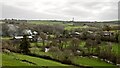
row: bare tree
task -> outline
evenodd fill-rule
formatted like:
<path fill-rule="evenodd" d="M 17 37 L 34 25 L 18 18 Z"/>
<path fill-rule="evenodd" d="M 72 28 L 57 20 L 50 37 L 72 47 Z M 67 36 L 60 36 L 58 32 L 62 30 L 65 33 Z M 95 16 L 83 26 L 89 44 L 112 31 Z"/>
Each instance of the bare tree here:
<path fill-rule="evenodd" d="M 45 41 L 47 38 L 47 34 L 43 32 L 42 33 L 41 31 L 40 36 L 42 39 L 43 46 L 45 46 Z"/>
<path fill-rule="evenodd" d="M 77 38 L 72 38 L 71 43 L 71 47 L 73 52 L 74 52 L 78 51 L 76 50 L 80 48 L 79 47 L 80 40 Z"/>

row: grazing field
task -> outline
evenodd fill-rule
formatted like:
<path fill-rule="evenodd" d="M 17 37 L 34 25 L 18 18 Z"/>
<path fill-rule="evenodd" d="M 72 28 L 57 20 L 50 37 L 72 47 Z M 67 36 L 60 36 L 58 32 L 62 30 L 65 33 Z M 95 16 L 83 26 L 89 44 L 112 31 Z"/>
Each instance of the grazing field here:
<path fill-rule="evenodd" d="M 1 37 L 2 40 L 8 40 L 12 39 L 12 37 Z"/>
<path fill-rule="evenodd" d="M 112 48 L 113 50 L 116 54 L 120 55 L 120 49 L 119 51 L 120 47 L 120 44 L 118 44 L 114 43 Z"/>
<path fill-rule="evenodd" d="M 0 51 L 0 66 L 2 66 L 2 55 Z"/>
<path fill-rule="evenodd" d="M 2 60 L 2 65 L 5 66 L 67 66 L 69 65 L 62 64 L 54 61 L 42 59 L 43 58 L 38 58 L 25 55 L 18 54 L 14 53 L 10 55 L 3 53 L 2 56 L 3 57 Z M 25 60 L 31 62 L 33 63 L 30 63 L 22 61 L 20 60 Z M 34 59 L 34 60 L 33 61 L 33 59 Z"/>
<path fill-rule="evenodd" d="M 54 22 L 50 21 L 52 22 L 48 21 L 29 21 L 27 22 L 31 24 L 35 24 L 40 25 L 38 24 L 47 25 L 52 25 L 61 24 L 62 26 L 63 22 Z"/>
<path fill-rule="evenodd" d="M 25 63 L 15 59 L 15 57 L 11 55 L 3 54 L 2 55 L 2 66 L 33 66 L 31 64 Z"/>
<path fill-rule="evenodd" d="M 100 60 L 101 59 L 96 58 L 84 57 L 79 57 L 75 58 L 75 61 L 73 61 L 77 64 L 88 66 L 114 66 L 116 65 L 109 64 Z"/>
<path fill-rule="evenodd" d="M 65 30 L 73 30 L 78 28 L 82 28 L 82 26 L 67 26 L 66 25 Z"/>

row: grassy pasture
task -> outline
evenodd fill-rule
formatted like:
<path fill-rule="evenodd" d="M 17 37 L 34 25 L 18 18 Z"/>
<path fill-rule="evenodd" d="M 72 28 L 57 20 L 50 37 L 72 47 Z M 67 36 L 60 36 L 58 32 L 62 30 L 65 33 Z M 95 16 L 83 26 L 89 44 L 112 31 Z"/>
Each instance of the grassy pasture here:
<path fill-rule="evenodd" d="M 81 26 L 67 26 L 63 29 L 68 30 L 72 30 L 83 27 Z"/>
<path fill-rule="evenodd" d="M 2 55 L 3 59 L 2 57 L 2 65 L 5 66 L 69 66 L 64 64 L 63 64 L 53 61 L 40 58 L 33 57 L 25 55 L 13 53 L 13 55 L 9 55 L 4 53 Z M 22 60 L 26 60 L 34 63 L 37 65 L 35 65 L 25 62 L 23 62 L 19 60 L 14 59 L 17 58 Z M 12 62 L 11 63 L 11 61 L 12 61 Z"/>
<path fill-rule="evenodd" d="M 15 60 L 15 57 L 11 55 L 3 54 L 2 55 L 2 66 L 32 66 L 32 65 L 25 63 L 18 61 L 20 60 Z"/>
<path fill-rule="evenodd" d="M 0 51 L 0 66 L 2 66 L 2 55 Z"/>
<path fill-rule="evenodd" d="M 52 25 L 61 24 L 62 25 L 64 23 L 60 22 L 56 22 L 46 21 L 27 21 L 31 24 L 37 24 L 48 25 Z"/>
<path fill-rule="evenodd" d="M 39 43 L 30 43 L 31 45 L 31 47 L 33 47 L 37 45 L 40 46 L 44 45 L 43 44 L 42 42 L 37 42 Z"/>
<path fill-rule="evenodd" d="M 95 68 L 98 66 L 114 66 L 116 65 L 109 64 L 100 60 L 101 59 L 95 58 L 83 57 L 77 57 L 74 59 L 74 63 L 87 66 L 97 66 Z"/>
<path fill-rule="evenodd" d="M 1 40 L 9 40 L 13 38 L 11 37 L 1 37 L 0 36 Z"/>

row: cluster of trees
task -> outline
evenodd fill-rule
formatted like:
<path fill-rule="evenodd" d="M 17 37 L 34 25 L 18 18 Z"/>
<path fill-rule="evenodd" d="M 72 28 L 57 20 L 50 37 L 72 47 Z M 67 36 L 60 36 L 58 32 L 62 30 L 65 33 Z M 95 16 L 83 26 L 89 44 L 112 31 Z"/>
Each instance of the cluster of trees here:
<path fill-rule="evenodd" d="M 55 59 L 56 59 L 65 63 L 72 63 L 72 62 L 74 58 L 74 53 L 70 50 L 66 49 L 64 50 L 60 50 L 60 49 L 56 47 L 52 47 L 50 51 L 51 55 L 52 53 L 52 58 Z"/>
<path fill-rule="evenodd" d="M 43 48 L 43 51 L 46 47 L 49 48 L 50 48 L 49 54 L 50 52 L 52 54 L 52 58 L 55 59 L 56 59 L 62 62 L 67 63 L 72 63 L 72 62 L 74 58 L 74 56 L 78 55 L 77 54 L 77 50 L 79 50 L 80 46 L 79 47 L 80 40 L 77 38 L 68 38 L 70 39 L 63 37 L 59 36 L 61 37 L 57 37 L 51 40 L 49 41 L 51 42 L 49 42 L 41 48 Z"/>
<path fill-rule="evenodd" d="M 105 25 L 104 26 L 102 29 L 105 31 L 116 30 L 120 30 L 120 25 L 113 26 Z"/>
<path fill-rule="evenodd" d="M 112 51 L 112 47 L 111 44 L 107 44 L 106 46 L 100 44 L 104 41 L 100 38 L 102 38 L 101 35 L 102 34 L 97 33 L 99 34 L 92 34 L 85 32 L 87 33 L 83 33 L 82 38 L 81 35 L 79 39 L 79 36 L 77 39 L 76 37 L 68 38 L 64 37 L 67 35 L 63 33 L 63 34 L 62 36 L 58 36 L 55 38 L 59 41 L 56 41 L 56 40 L 52 42 L 52 45 L 57 46 L 54 50 L 54 48 L 52 49 L 53 51 L 51 52 L 56 52 L 52 55 L 58 56 L 57 59 L 62 59 L 60 58 L 65 57 L 63 54 L 64 53 L 65 55 L 64 50 L 68 50 L 68 53 L 70 49 L 71 52 L 69 52 L 73 55 L 71 56 L 92 56 L 94 55 L 100 57 L 98 58 L 106 59 L 114 63 L 115 64 L 119 64 L 119 55 L 113 53 L 115 52 Z M 79 46 L 80 40 L 86 40 L 85 48 L 84 46 L 83 48 Z M 119 32 L 116 32 L 116 34 L 113 35 L 115 35 L 115 39 L 117 38 L 117 41 L 119 41 L 119 36 L 120 36 Z M 61 55 L 62 53 L 62 57 L 60 57 Z M 66 39 L 70 39 L 71 40 L 69 40 Z M 67 55 L 70 56 L 70 55 L 71 54 Z M 67 41 L 66 41 L 64 40 L 68 40 Z M 117 33 L 117 37 L 116 36 Z M 108 39 L 107 41 L 109 41 Z M 71 59 L 70 61 L 72 61 Z M 65 46 L 66 45 L 68 46 Z"/>
<path fill-rule="evenodd" d="M 90 33 L 86 31 L 81 32 L 81 35 L 78 36 L 79 38 L 83 40 L 92 39 L 97 39 L 96 42 L 97 40 L 99 44 L 100 40 L 104 41 L 113 42 L 117 42 L 117 44 L 120 40 L 119 41 L 120 34 L 119 30 L 118 32 L 112 32 L 102 31 Z"/>
<path fill-rule="evenodd" d="M 21 24 L 27 23 L 27 20 L 23 20 L 11 19 L 5 19 L 1 21 L 3 21 L 3 22 L 11 24 L 20 24 L 23 23 Z"/>
<path fill-rule="evenodd" d="M 64 27 L 60 25 L 38 25 L 26 23 L 24 24 L 11 24 L 4 23 L 0 24 L 1 27 L 2 25 L 2 36 L 12 36 L 19 35 L 23 35 L 23 31 L 27 29 L 34 31 L 37 31 L 38 33 L 43 32 L 48 34 L 52 34 L 61 33 L 64 31 Z"/>
<path fill-rule="evenodd" d="M 105 59 L 110 61 L 114 63 L 112 64 L 116 64 L 114 65 L 119 64 L 120 64 L 119 60 L 120 62 L 120 55 L 119 55 L 117 51 L 117 53 L 113 51 L 112 46 L 111 45 L 107 45 L 103 47 L 98 46 L 95 51 L 97 56 L 100 58 L 104 59 L 105 61 Z"/>

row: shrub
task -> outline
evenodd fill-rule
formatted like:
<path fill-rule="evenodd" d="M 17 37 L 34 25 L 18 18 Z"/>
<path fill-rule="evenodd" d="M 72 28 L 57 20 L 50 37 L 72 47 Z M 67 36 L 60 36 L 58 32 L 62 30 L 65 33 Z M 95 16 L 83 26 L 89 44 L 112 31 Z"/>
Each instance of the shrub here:
<path fill-rule="evenodd" d="M 67 49 L 62 51 L 58 48 L 51 48 L 50 51 L 52 55 L 52 58 L 59 60 L 64 63 L 68 63 L 68 64 L 72 63 L 72 59 L 74 55 L 72 51 Z"/>

